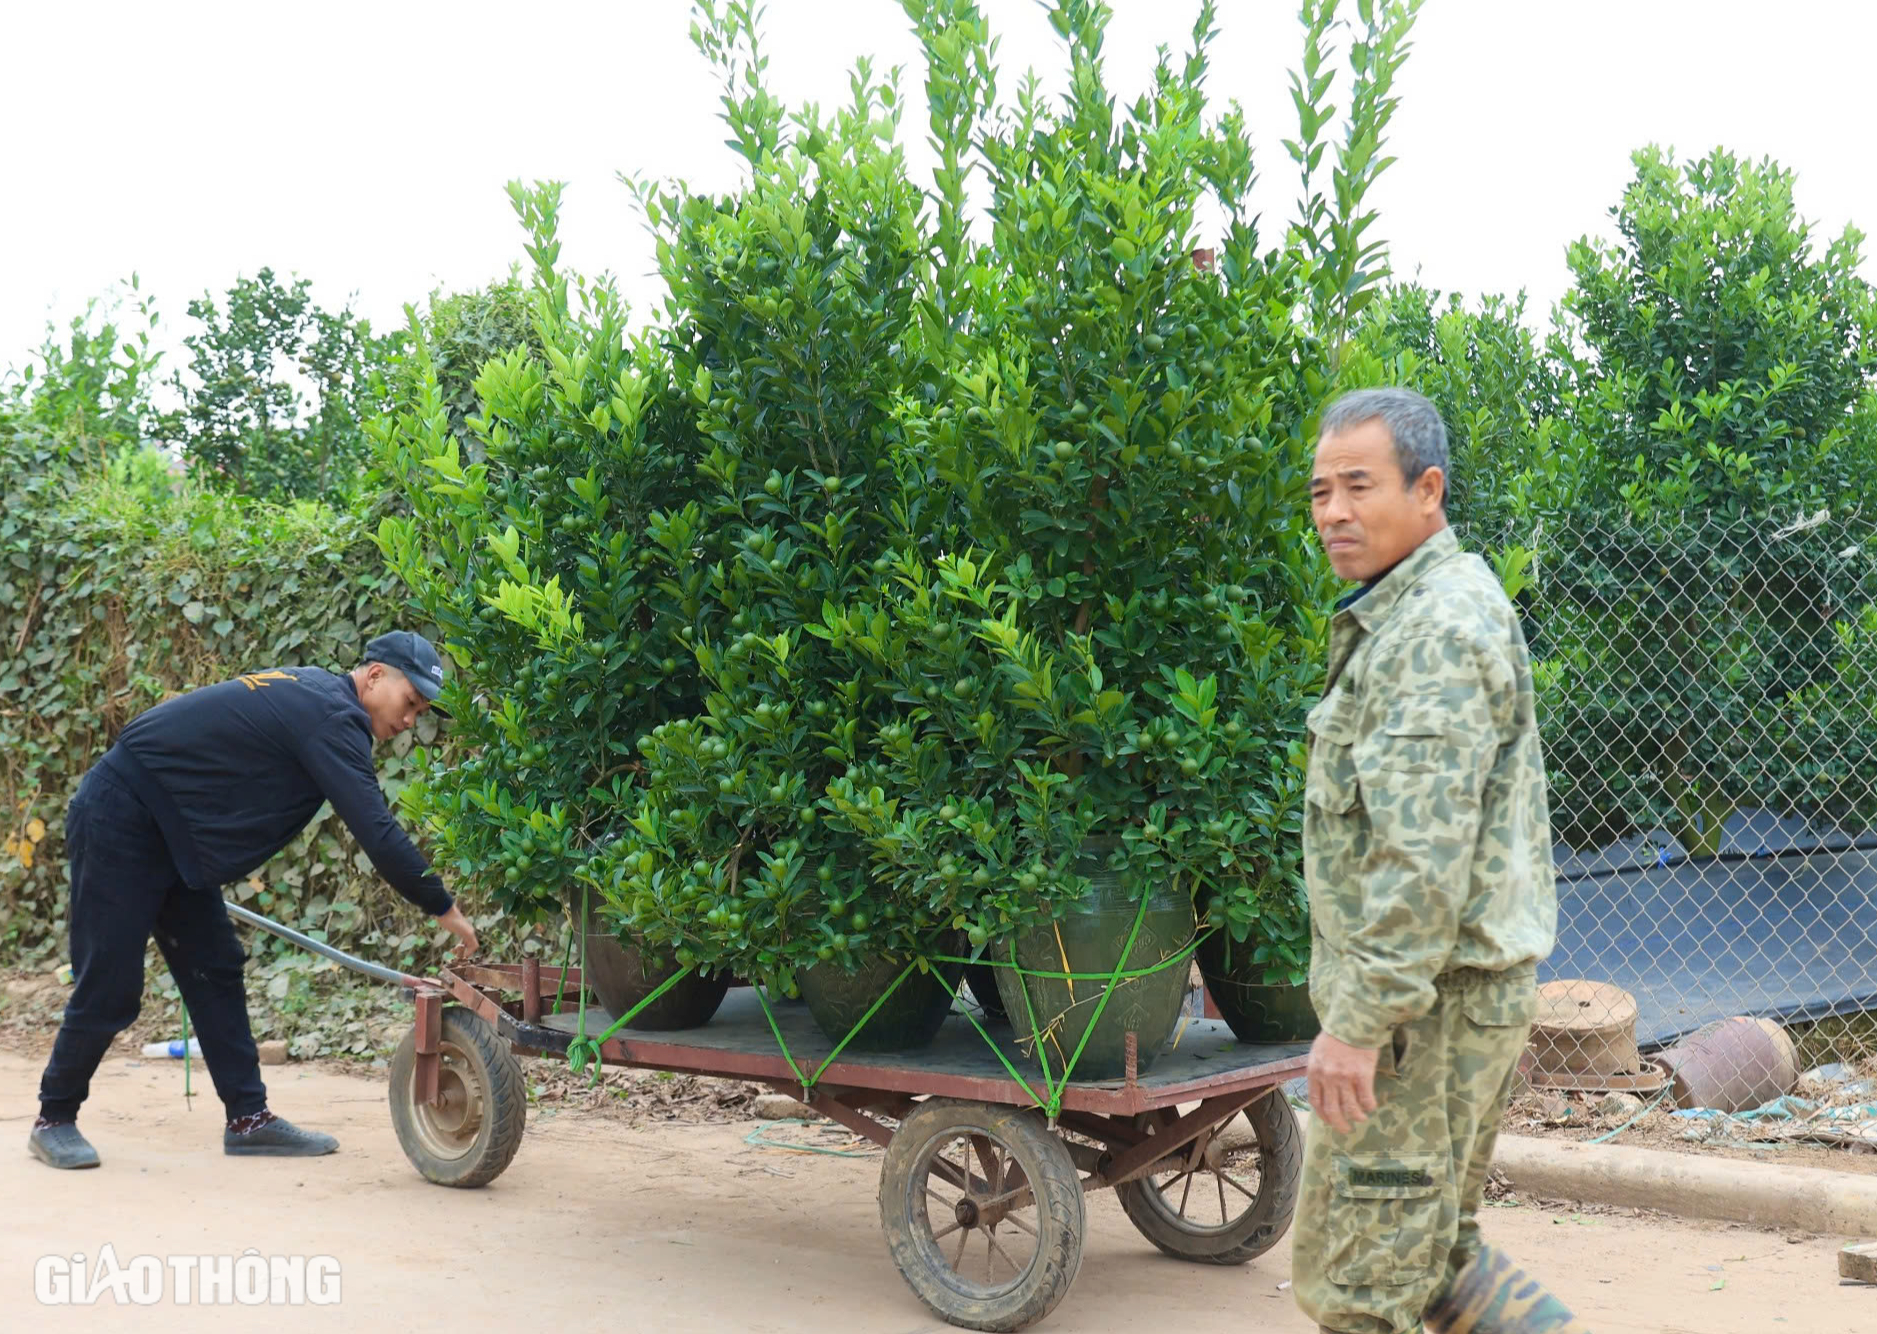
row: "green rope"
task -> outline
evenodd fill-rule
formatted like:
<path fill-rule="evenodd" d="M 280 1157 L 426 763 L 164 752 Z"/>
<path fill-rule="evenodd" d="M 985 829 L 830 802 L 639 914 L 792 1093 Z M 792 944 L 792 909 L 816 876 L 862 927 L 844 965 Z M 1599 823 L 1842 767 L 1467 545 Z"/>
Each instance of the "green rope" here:
<path fill-rule="evenodd" d="M 978 1020 L 977 1016 L 967 1009 L 963 1016 L 972 1024 L 1011 1077 L 1038 1108 L 1044 1108 L 1046 1104 L 1044 1098 L 1038 1096 L 1021 1074 L 1005 1055 L 1001 1047 Z M 957 990 L 944 978 L 943 974 L 935 971 L 935 975 L 956 1003 L 958 999 Z"/>
<path fill-rule="evenodd" d="M 766 994 L 766 988 L 756 983 L 752 988 L 756 995 L 783 1056 L 806 1095 L 813 1082 L 803 1073 L 792 1054 L 776 1020 Z"/>
<path fill-rule="evenodd" d="M 1073 1054 L 1069 1057 L 1060 1086 L 1052 1089 L 1048 1114 L 1053 1122 L 1060 1109 L 1061 1097 L 1066 1090 L 1073 1070 L 1079 1060 L 1120 980 L 1120 974 L 1130 957 L 1146 914 L 1148 896 L 1143 893 L 1136 917 L 1117 965 Z"/>
<path fill-rule="evenodd" d="M 918 965 L 917 959 L 911 961 L 817 1067 L 812 1075 L 805 1073 L 795 1059 L 781 1030 L 762 986 L 751 988 L 756 992 L 779 1048 L 803 1092 L 804 1099 L 811 1097 L 813 1089 L 826 1071 Z"/>
<path fill-rule="evenodd" d="M 1015 939 L 1009 940 L 1009 963 L 980 956 L 965 958 L 944 954 L 915 957 L 810 1073 L 804 1071 L 785 1038 L 764 985 L 751 985 L 778 1047 L 806 1099 L 842 1053 L 921 963 L 983 964 L 1012 970 L 1021 979 L 1034 978 L 1072 982 L 1078 980 L 1103 982 L 1104 988 L 1073 1052 L 1068 1056 L 1058 1079 L 1048 1058 L 1049 1035 L 1040 1030 L 1029 985 L 1020 983 L 1034 1054 L 1042 1068 L 1043 1094 L 1036 1092 L 969 1008 L 963 1012 L 1006 1071 L 1034 1105 L 1055 1120 L 1074 1071 L 1120 983 L 1154 975 L 1188 963 L 1199 943 L 1219 927 L 1207 927 L 1167 958 L 1146 967 L 1127 968 L 1145 919 L 1149 899 L 1144 894 L 1115 968 L 1105 973 L 1080 973 L 1065 971 L 1026 969 L 1017 963 Z M 593 1062 L 593 1080 L 599 1080 L 600 1046 L 671 988 L 693 972 L 695 965 L 684 966 L 596 1038 L 587 1037 L 584 998 L 587 965 L 584 924 L 588 889 L 583 882 L 581 935 L 582 1001 L 577 1033 L 568 1049 L 569 1065 L 576 1074 Z M 929 969 L 955 1003 L 959 993 L 939 968 Z"/>
<path fill-rule="evenodd" d="M 1605 1143 L 1615 1139 L 1662 1104 L 1674 1092 L 1671 1085 L 1662 1090 L 1625 1123 L 1604 1135 L 1587 1142 L 1592 1145 Z"/>
<path fill-rule="evenodd" d="M 581 984 L 576 1035 L 570 1043 L 567 1054 L 571 1071 L 578 1075 L 591 1063 L 593 1067 L 591 1082 L 597 1084 L 601 1073 L 601 1047 L 636 1017 L 694 971 L 694 965 L 687 965 L 661 983 L 598 1036 L 589 1039 L 586 1026 L 587 1008 L 585 1002 L 589 976 L 585 926 L 588 908 L 588 885 L 582 881 L 581 915 L 577 928 L 581 953 Z"/>
<path fill-rule="evenodd" d="M 185 1064 L 185 1102 L 187 1107 L 192 1096 L 192 1062 L 189 1044 L 189 1013 L 187 1004 L 184 1002 L 180 1005 L 182 1017 L 182 1051 Z"/>
<path fill-rule="evenodd" d="M 882 994 L 836 1046 L 826 1059 L 818 1066 L 812 1078 L 813 1082 L 817 1082 L 845 1048 L 917 966 L 917 959 L 908 964 L 891 985 Z M 803 1085 L 805 1095 L 811 1090 L 812 1084 Z"/>
<path fill-rule="evenodd" d="M 811 1123 L 796 1118 L 789 1118 L 771 1122 L 765 1122 L 747 1136 L 744 1142 L 751 1146 L 783 1149 L 820 1155 L 853 1158 L 864 1158 L 873 1156 L 874 1150 L 864 1151 L 840 1150 L 817 1146 L 767 1138 L 766 1131 L 782 1126 L 807 1126 Z"/>
<path fill-rule="evenodd" d="M 589 986 L 589 970 L 586 947 L 586 923 L 588 908 L 588 884 L 583 880 L 580 918 L 574 926 L 579 939 L 581 963 L 581 984 L 577 1001 L 579 1008 L 576 1039 L 570 1046 L 570 1059 L 574 1073 L 578 1074 L 585 1064 L 585 1054 L 576 1062 L 572 1060 L 575 1052 L 583 1052 L 587 1046 L 586 1031 L 586 999 Z M 598 1073 L 597 1068 L 594 1076 L 597 1082 Z M 597 1047 L 593 1053 L 597 1059 Z"/>
<path fill-rule="evenodd" d="M 1018 974 L 1019 989 L 1023 996 L 1029 1032 L 1032 1040 L 1034 1053 L 1042 1066 L 1044 1086 L 1049 1095 L 1048 1102 L 1043 1107 L 1052 1120 L 1059 1109 L 1059 1097 L 1054 1086 L 1045 1044 L 1040 1033 L 1025 973 L 1017 963 L 1015 939 L 1009 940 L 1010 966 Z"/>
<path fill-rule="evenodd" d="M 931 963 L 978 964 L 1001 969 L 1008 968 L 1023 976 L 1052 980 L 1105 982 L 1112 979 L 1133 980 L 1157 974 L 1190 958 L 1201 942 L 1223 928 L 1208 926 L 1200 930 L 1174 953 L 1156 964 L 1110 972 L 1083 973 L 1021 968 L 1014 961 L 1007 963 L 985 956 L 964 957 L 942 954 L 921 956 Z"/>
<path fill-rule="evenodd" d="M 580 1031 L 569 1045 L 568 1052 L 570 1067 L 575 1074 L 580 1073 L 590 1061 L 595 1063 L 593 1082 L 597 1082 L 599 1075 L 600 1047 L 631 1021 L 694 971 L 695 965 L 688 965 L 663 981 L 649 994 L 597 1036 L 590 1039 L 585 1036 L 585 1007 L 583 1003 L 579 1025 Z"/>
<path fill-rule="evenodd" d="M 1047 1035 L 1040 1032 L 1028 984 L 1020 986 L 1036 1057 L 1042 1066 L 1044 1095 L 1040 1095 L 1014 1066 L 975 1015 L 966 1010 L 965 1015 L 1006 1071 L 1036 1106 L 1054 1120 L 1082 1054 L 1093 1035 L 1117 986 L 1123 981 L 1152 975 L 1187 963 L 1203 934 L 1199 935 L 1164 960 L 1145 968 L 1126 968 L 1146 917 L 1147 897 L 1143 896 L 1115 969 L 1107 973 L 1080 974 L 1026 969 L 1017 964 L 1015 941 L 1009 941 L 1010 959 L 1008 964 L 982 958 L 960 959 L 948 955 L 924 956 L 924 962 L 989 963 L 996 967 L 1008 967 L 1021 978 L 1102 981 L 1105 986 L 1076 1046 L 1057 1077 L 1049 1060 Z M 763 986 L 752 986 L 780 1051 L 806 1097 L 839 1056 L 920 963 L 917 958 L 908 965 L 810 1074 L 804 1071 L 788 1045 Z M 940 969 L 930 970 L 955 1003 L 959 994 Z"/>

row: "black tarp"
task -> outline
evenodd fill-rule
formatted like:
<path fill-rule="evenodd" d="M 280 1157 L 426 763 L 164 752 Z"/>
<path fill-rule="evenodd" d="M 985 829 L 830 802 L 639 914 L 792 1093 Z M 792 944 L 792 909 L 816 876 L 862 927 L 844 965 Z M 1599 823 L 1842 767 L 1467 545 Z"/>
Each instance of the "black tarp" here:
<path fill-rule="evenodd" d="M 1540 970 L 1540 980 L 1580 978 L 1613 983 L 1634 995 L 1638 1006 L 1637 1039 L 1645 1050 L 1661 1047 L 1713 1020 L 1742 1014 L 1793 1022 L 1877 1009 L 1877 836 L 1814 830 L 1803 822 L 1750 811 L 1729 821 L 1720 857 L 1690 858 L 1666 834 L 1634 839 L 1588 857 L 1560 848 L 1558 944 Z"/>

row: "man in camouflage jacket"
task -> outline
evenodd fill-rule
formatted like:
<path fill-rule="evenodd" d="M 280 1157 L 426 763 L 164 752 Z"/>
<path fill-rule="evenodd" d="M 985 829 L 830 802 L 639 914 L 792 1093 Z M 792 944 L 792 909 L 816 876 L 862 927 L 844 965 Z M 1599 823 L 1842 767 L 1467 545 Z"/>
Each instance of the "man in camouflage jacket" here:
<path fill-rule="evenodd" d="M 1335 1334 L 1400 1334 L 1421 1330 L 1578 1331 L 1562 1304 L 1520 1274 L 1519 1301 L 1506 1286 L 1504 1258 L 1483 1250 L 1476 1218 L 1497 1132 L 1536 1007 L 1536 965 L 1552 949 L 1557 916 L 1546 790 L 1528 651 L 1510 601 L 1485 561 L 1462 552 L 1444 517 L 1448 460 L 1444 427 L 1429 401 L 1404 389 L 1350 393 L 1325 411 L 1311 484 L 1314 520 L 1336 573 L 1362 586 L 1337 607 L 1324 697 L 1310 712 L 1304 848 L 1314 935 L 1310 987 L 1323 1030 L 1312 1048 L 1308 1076 L 1312 1112 L 1294 1235 L 1295 1291 L 1303 1311 Z M 1481 1296 L 1465 1313 L 1451 1310 L 1457 1291 Z"/>

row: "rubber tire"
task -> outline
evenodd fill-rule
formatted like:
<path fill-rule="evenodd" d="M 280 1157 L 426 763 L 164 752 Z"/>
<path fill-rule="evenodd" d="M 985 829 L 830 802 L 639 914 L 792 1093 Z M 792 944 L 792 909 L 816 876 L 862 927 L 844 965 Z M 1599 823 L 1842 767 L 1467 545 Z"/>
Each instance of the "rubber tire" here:
<path fill-rule="evenodd" d="M 406 1033 L 390 1063 L 390 1109 L 394 1129 L 408 1160 L 424 1178 L 436 1184 L 464 1189 L 484 1186 L 500 1175 L 514 1158 L 524 1134 L 527 1107 L 526 1086 L 520 1067 L 508 1044 L 480 1017 L 458 1005 L 442 1010 L 440 1037 L 467 1055 L 470 1076 L 480 1085 L 487 1113 L 471 1151 L 461 1158 L 441 1159 L 426 1149 L 414 1123 L 417 1103 L 415 1084 L 416 1031 Z"/>
<path fill-rule="evenodd" d="M 955 1326 L 1001 1334 L 1025 1329 L 1048 1315 L 1068 1292 L 1082 1261 L 1086 1216 L 1081 1179 L 1065 1145 L 1035 1110 L 974 1102 L 932 1099 L 919 1104 L 903 1121 L 885 1150 L 880 1195 L 882 1229 L 895 1265 L 927 1309 Z M 914 1228 L 914 1205 L 923 1203 L 926 1175 L 913 1179 L 914 1165 L 932 1139 L 968 1131 L 990 1134 L 1009 1148 L 1036 1192 L 1032 1219 L 1038 1230 L 1038 1246 L 1028 1279 L 1013 1292 L 984 1300 L 958 1290 L 923 1262 Z"/>
<path fill-rule="evenodd" d="M 1116 1195 L 1128 1218 L 1142 1235 L 1168 1255 L 1191 1262 L 1225 1265 L 1243 1264 L 1271 1250 L 1288 1233 L 1298 1196 L 1303 1159 L 1303 1137 L 1292 1109 L 1280 1090 L 1274 1090 L 1244 1110 L 1259 1145 L 1261 1156 L 1258 1197 L 1230 1229 L 1199 1233 L 1182 1228 L 1156 1203 L 1154 1187 L 1145 1176 L 1116 1186 Z"/>

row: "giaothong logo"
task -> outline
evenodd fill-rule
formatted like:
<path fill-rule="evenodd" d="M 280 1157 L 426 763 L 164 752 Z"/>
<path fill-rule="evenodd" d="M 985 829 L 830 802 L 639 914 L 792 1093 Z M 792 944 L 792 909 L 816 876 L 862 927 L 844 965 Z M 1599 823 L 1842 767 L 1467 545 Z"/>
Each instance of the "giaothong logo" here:
<path fill-rule="evenodd" d="M 237 1255 L 136 1255 L 120 1258 L 109 1243 L 93 1259 L 82 1252 L 41 1256 L 34 1265 L 34 1296 L 43 1305 L 86 1305 L 109 1301 L 120 1305 L 154 1305 L 168 1301 L 178 1305 L 335 1305 L 341 1300 L 341 1267 L 334 1256 L 264 1256 L 252 1248 Z"/>

